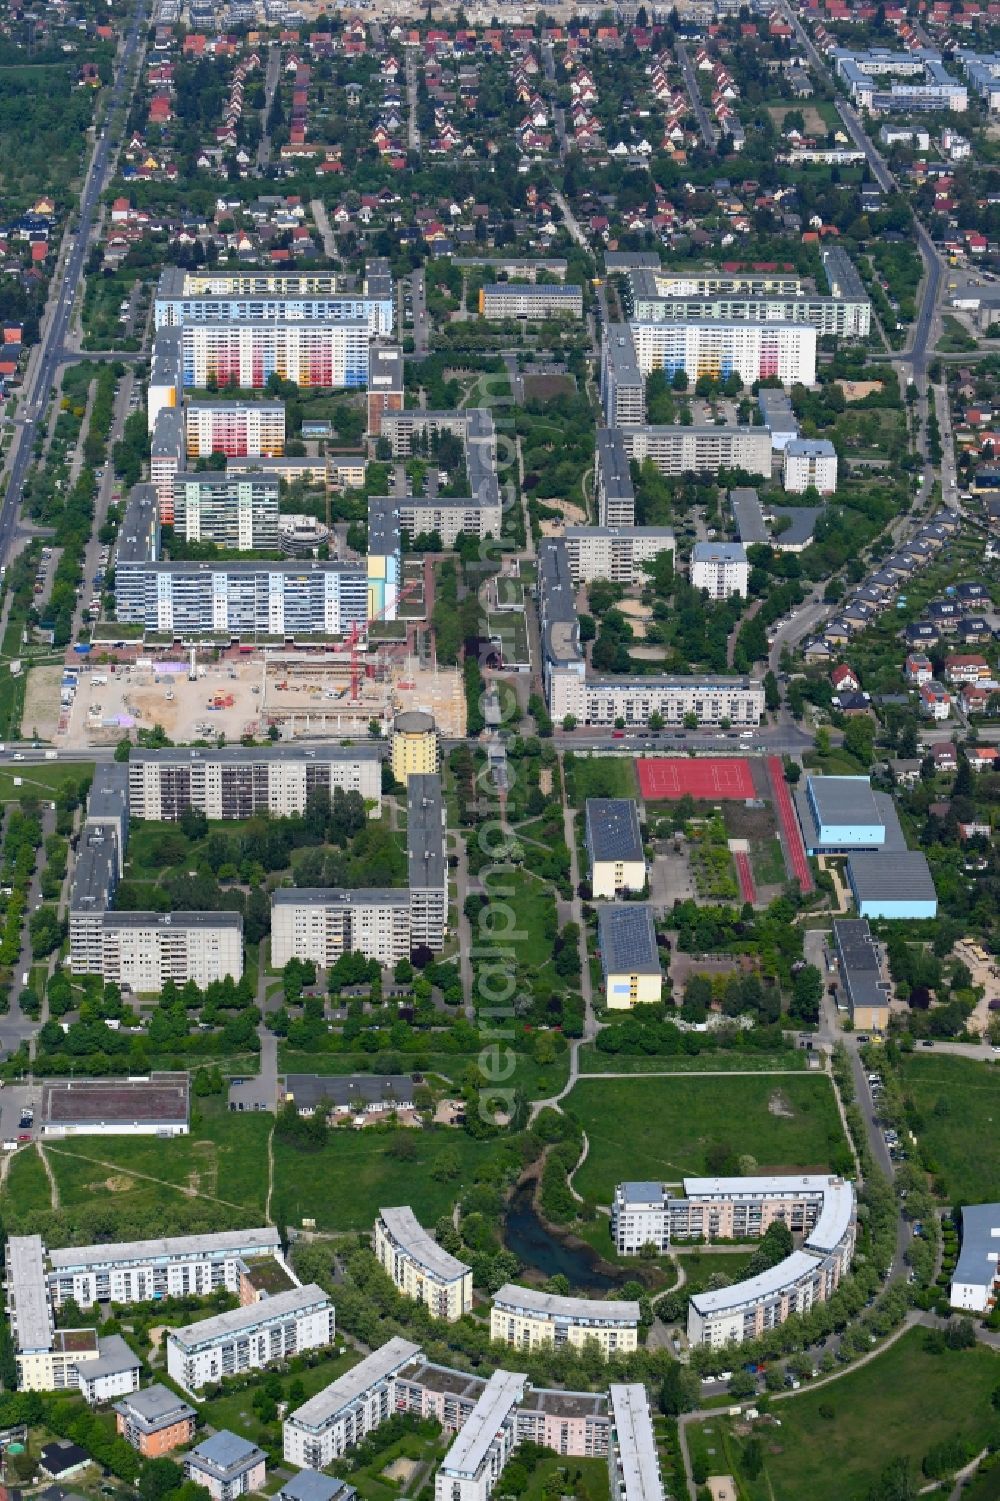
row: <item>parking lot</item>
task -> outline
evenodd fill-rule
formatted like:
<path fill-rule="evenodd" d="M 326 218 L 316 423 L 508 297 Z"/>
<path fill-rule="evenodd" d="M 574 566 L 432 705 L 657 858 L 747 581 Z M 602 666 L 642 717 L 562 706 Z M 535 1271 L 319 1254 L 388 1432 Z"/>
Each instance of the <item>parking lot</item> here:
<path fill-rule="evenodd" d="M 41 1084 L 13 1084 L 9 1083 L 0 1090 L 0 1144 L 4 1150 L 11 1150 L 14 1145 L 35 1139 L 41 1101 Z M 27 1120 L 26 1112 L 32 1114 L 33 1118 L 29 1124 L 21 1122 Z"/>

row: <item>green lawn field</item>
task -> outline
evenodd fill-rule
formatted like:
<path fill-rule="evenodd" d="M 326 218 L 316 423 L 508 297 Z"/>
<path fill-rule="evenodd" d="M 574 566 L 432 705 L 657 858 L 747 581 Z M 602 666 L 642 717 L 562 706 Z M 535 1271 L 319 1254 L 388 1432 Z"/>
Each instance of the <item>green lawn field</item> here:
<path fill-rule="evenodd" d="M 29 1213 L 40 1210 L 45 1211 L 51 1207 L 51 1194 L 49 1182 L 36 1147 L 32 1145 L 16 1152 L 11 1160 L 5 1188 L 5 1195 L 17 1209 L 18 1213 Z"/>
<path fill-rule="evenodd" d="M 582 810 L 587 799 L 593 797 L 613 797 L 636 798 L 639 794 L 634 762 L 630 757 L 604 756 L 574 756 L 567 768 L 570 800 L 575 807 Z"/>
<path fill-rule="evenodd" d="M 75 787 L 93 775 L 94 763 L 65 762 L 53 764 L 49 763 L 22 766 L 14 765 L 0 769 L 0 802 L 29 800 L 33 798 L 40 800 L 49 799 L 67 783 Z M 21 786 L 15 785 L 15 779 L 20 780 Z"/>
<path fill-rule="evenodd" d="M 922 1147 L 935 1161 L 938 1179 L 944 1186 L 949 1203 L 975 1203 L 1000 1199 L 1000 1069 L 991 1063 L 954 1056 L 916 1052 L 903 1061 L 904 1086 L 919 1115 L 918 1137 Z"/>
<path fill-rule="evenodd" d="M 780 1430 L 764 1433 L 764 1472 L 754 1481 L 743 1480 L 743 1494 L 751 1501 L 863 1501 L 890 1461 L 902 1459 L 909 1463 L 914 1493 L 928 1482 L 921 1469 L 924 1457 L 938 1442 L 955 1437 L 969 1440 L 974 1451 L 1000 1439 L 1000 1416 L 991 1405 L 991 1394 L 1000 1380 L 1000 1355 L 984 1347 L 933 1354 L 927 1351 L 927 1331 L 913 1329 L 864 1366 L 823 1387 L 800 1393 L 773 1406 L 782 1423 Z M 721 1419 L 698 1437 L 701 1445 L 720 1449 L 719 1432 L 728 1426 Z M 726 1456 L 738 1455 L 739 1446 L 727 1435 Z M 947 1496 L 951 1486 L 946 1484 L 940 1494 Z"/>
<path fill-rule="evenodd" d="M 806 1071 L 807 1056 L 804 1050 L 798 1049 L 777 1053 L 759 1053 L 750 1049 L 709 1051 L 695 1055 L 686 1054 L 659 1056 L 606 1053 L 600 1050 L 593 1044 L 587 1043 L 580 1047 L 579 1068 L 581 1074 L 615 1073 L 620 1074 L 666 1073 L 693 1074 L 708 1072 L 772 1072 L 776 1070 Z"/>
<path fill-rule="evenodd" d="M 64 1210 L 105 1198 L 119 1212 L 127 1208 L 134 1213 L 163 1209 L 164 1197 L 173 1191 L 187 1199 L 199 1199 L 217 1214 L 221 1225 L 263 1223 L 267 1183 L 267 1137 L 274 1120 L 269 1114 L 233 1114 L 216 1106 L 217 1113 L 198 1113 L 190 1135 L 167 1141 L 145 1136 L 81 1137 L 47 1146 L 47 1152 L 59 1189 Z"/>
<path fill-rule="evenodd" d="M 559 981 L 552 964 L 557 918 L 556 902 L 552 887 L 534 876 L 527 869 L 522 868 L 485 878 L 485 887 L 499 913 L 496 919 L 503 946 L 512 949 L 518 973 L 529 983 L 544 980 L 560 989 L 564 983 Z M 514 915 L 511 919 L 506 916 L 505 907 Z"/>
<path fill-rule="evenodd" d="M 572 1495 L 579 1501 L 607 1501 L 609 1490 L 608 1462 L 604 1459 L 561 1457 L 553 1457 L 542 1460 L 533 1471 L 524 1494 L 524 1501 L 543 1501 L 554 1492 L 555 1481 L 553 1477 L 565 1470 L 569 1478 L 563 1493 Z"/>
<path fill-rule="evenodd" d="M 564 1106 L 578 1118 L 589 1136 L 589 1154 L 574 1180 L 578 1192 L 603 1204 L 610 1203 L 616 1183 L 626 1179 L 677 1181 L 685 1175 L 699 1175 L 708 1171 L 707 1151 L 719 1144 L 735 1155 L 753 1155 L 760 1170 L 825 1170 L 845 1145 L 830 1081 L 824 1074 L 775 1078 L 684 1076 L 668 1079 L 579 1080 Z"/>
<path fill-rule="evenodd" d="M 298 1227 L 303 1218 L 315 1218 L 318 1230 L 369 1230 L 381 1207 L 408 1203 L 421 1223 L 430 1228 L 441 1215 L 449 1214 L 458 1196 L 474 1181 L 477 1168 L 489 1160 L 497 1148 L 494 1143 L 477 1141 L 463 1132 L 441 1127 L 415 1131 L 402 1128 L 393 1132 L 345 1127 L 336 1131 L 319 1152 L 303 1151 L 276 1138 L 274 1145 L 275 1166 L 272 1214 L 276 1222 Z M 405 1138 L 413 1157 L 396 1156 L 398 1139 Z"/>

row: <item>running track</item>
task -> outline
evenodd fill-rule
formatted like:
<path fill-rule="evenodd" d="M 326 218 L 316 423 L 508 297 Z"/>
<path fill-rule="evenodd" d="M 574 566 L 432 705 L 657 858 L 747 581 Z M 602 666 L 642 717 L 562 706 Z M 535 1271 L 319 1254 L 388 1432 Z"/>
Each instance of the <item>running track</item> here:
<path fill-rule="evenodd" d="M 756 900 L 756 891 L 748 854 L 744 852 L 735 852 L 734 857 L 742 901 L 746 903 L 754 904 Z"/>
<path fill-rule="evenodd" d="M 786 856 L 799 883 L 802 894 L 810 894 L 814 888 L 813 882 L 800 832 L 788 788 L 784 778 L 784 766 L 781 758 L 777 756 L 767 757 L 767 766 L 775 806 L 781 827 Z"/>

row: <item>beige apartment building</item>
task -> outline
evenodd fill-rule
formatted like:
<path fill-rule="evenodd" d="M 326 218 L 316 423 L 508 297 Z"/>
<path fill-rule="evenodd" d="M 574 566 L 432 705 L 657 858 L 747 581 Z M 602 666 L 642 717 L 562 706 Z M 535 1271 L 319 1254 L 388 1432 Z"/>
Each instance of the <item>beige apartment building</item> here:
<path fill-rule="evenodd" d="M 675 536 L 671 528 L 620 526 L 572 526 L 566 528 L 564 535 L 571 574 L 575 584 L 585 584 L 597 579 L 608 579 L 629 587 L 643 581 L 642 563 L 653 560 L 663 551 L 675 554 Z"/>
<path fill-rule="evenodd" d="M 408 1206 L 381 1209 L 374 1228 L 374 1251 L 381 1265 L 403 1295 L 424 1304 L 434 1317 L 454 1322 L 472 1309 L 472 1269 L 446 1252 L 420 1224 Z"/>
<path fill-rule="evenodd" d="M 491 1313 L 490 1334 L 493 1341 L 528 1349 L 544 1345 L 565 1346 L 579 1349 L 592 1339 L 599 1344 L 605 1356 L 636 1350 L 638 1341 L 639 1304 L 632 1301 L 602 1301 L 560 1296 L 508 1283 L 494 1294 Z"/>
<path fill-rule="evenodd" d="M 129 804 L 131 815 L 157 821 L 175 821 L 189 806 L 204 812 L 208 819 L 241 819 L 265 812 L 277 817 L 304 813 L 309 793 L 317 789 L 332 795 L 335 789 L 358 792 L 376 811 L 380 809 L 382 748 L 373 744 L 245 747 L 231 746 L 218 749 L 133 749 L 128 762 Z"/>
<path fill-rule="evenodd" d="M 329 968 L 345 952 L 358 952 L 386 967 L 411 954 L 410 892 L 405 888 L 281 888 L 272 894 L 271 962 L 279 969 L 292 958 L 310 960 L 321 968 Z"/>
<path fill-rule="evenodd" d="M 170 913 L 105 911 L 102 922 L 103 951 L 101 972 L 106 982 L 114 983 L 138 993 L 158 993 L 169 979 L 181 986 L 191 980 L 202 989 L 229 976 L 238 981 L 243 975 L 243 916 L 234 912 L 184 912 Z"/>

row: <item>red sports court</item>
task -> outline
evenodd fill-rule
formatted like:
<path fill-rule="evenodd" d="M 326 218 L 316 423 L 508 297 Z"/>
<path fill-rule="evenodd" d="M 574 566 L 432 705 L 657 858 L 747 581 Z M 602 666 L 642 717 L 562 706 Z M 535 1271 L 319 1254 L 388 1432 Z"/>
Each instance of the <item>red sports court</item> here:
<path fill-rule="evenodd" d="M 743 800 L 756 797 L 749 762 L 743 758 L 723 758 L 656 757 L 638 759 L 637 766 L 641 795 L 647 800 L 678 799 L 686 795 L 701 800 Z"/>

